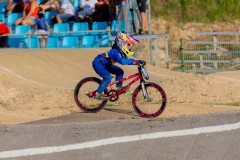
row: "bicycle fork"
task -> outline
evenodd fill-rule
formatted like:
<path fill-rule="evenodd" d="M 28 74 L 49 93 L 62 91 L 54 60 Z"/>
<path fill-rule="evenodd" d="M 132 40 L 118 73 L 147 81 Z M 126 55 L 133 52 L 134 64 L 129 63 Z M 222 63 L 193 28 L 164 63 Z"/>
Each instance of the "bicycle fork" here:
<path fill-rule="evenodd" d="M 141 87 L 143 92 L 144 99 L 148 102 L 151 102 L 152 100 L 153 99 L 149 98 L 147 91 L 144 84 L 145 84 L 144 81 L 139 82 L 141 83 Z"/>

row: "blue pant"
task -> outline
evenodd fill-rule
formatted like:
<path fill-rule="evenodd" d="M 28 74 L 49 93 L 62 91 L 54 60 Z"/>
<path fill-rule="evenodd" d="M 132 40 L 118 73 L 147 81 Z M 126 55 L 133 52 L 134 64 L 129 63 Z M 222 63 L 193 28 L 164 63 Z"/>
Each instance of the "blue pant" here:
<path fill-rule="evenodd" d="M 103 78 L 103 79 L 100 84 L 97 90 L 98 93 L 102 93 L 106 88 L 111 82 L 112 76 L 109 74 L 115 74 L 116 76 L 116 81 L 121 79 L 122 77 L 123 79 L 124 72 L 121 68 L 115 65 L 109 64 L 106 65 L 102 64 L 101 60 L 97 57 L 98 58 L 95 58 L 92 64 L 93 68 L 97 74 Z M 121 88 L 122 87 L 122 83 L 118 83 L 116 86 Z"/>

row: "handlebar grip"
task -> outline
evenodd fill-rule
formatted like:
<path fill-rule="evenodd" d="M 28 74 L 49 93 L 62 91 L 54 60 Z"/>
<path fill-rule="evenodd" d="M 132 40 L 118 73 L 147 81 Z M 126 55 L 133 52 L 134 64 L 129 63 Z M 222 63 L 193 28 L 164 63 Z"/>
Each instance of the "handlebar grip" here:
<path fill-rule="evenodd" d="M 140 64 L 143 66 L 147 65 L 146 64 L 146 61 L 141 61 L 137 64 L 141 65 Z"/>

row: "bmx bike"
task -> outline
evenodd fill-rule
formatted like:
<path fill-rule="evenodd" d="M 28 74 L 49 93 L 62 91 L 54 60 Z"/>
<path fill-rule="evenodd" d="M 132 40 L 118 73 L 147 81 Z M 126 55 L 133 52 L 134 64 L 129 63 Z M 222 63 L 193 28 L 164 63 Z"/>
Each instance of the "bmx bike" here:
<path fill-rule="evenodd" d="M 117 81 L 111 82 L 108 86 L 104 91 L 104 95 L 108 97 L 108 100 L 101 101 L 101 100 L 94 99 L 95 94 L 98 87 L 101 81 L 99 78 L 93 77 L 88 77 L 81 80 L 76 86 L 74 92 L 74 98 L 77 105 L 80 109 L 86 112 L 97 112 L 103 108 L 108 101 L 114 102 L 117 101 L 120 95 L 125 93 L 131 85 L 140 80 L 140 83 L 133 92 L 132 97 L 132 105 L 135 111 L 139 116 L 148 118 L 155 117 L 159 116 L 164 110 L 166 106 L 167 102 L 167 97 L 165 92 L 162 87 L 155 83 L 151 82 L 145 82 L 144 79 L 148 80 L 149 78 L 147 70 L 145 68 L 146 63 L 142 64 L 138 64 L 138 72 L 129 76 L 123 78 Z M 118 90 L 114 90 L 113 87 L 116 84 L 130 79 L 134 79 L 132 81 L 120 89 Z"/>

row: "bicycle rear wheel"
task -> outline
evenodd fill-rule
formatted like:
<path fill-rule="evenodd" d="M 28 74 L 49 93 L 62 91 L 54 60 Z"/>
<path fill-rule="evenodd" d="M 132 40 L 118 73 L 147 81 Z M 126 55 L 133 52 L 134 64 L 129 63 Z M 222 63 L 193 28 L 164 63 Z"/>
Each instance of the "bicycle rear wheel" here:
<path fill-rule="evenodd" d="M 103 101 L 97 100 L 93 98 L 99 85 L 101 81 L 100 79 L 93 77 L 87 77 L 80 81 L 75 88 L 74 93 L 74 98 L 77 105 L 80 109 L 86 112 L 96 112 L 102 109 L 107 102 L 107 100 Z"/>
<path fill-rule="evenodd" d="M 141 85 L 138 86 L 135 90 L 132 97 L 132 103 L 133 107 L 137 114 L 138 114 L 142 117 L 148 117 L 146 118 L 156 117 L 160 115 L 164 110 L 166 106 L 167 100 L 167 98 L 164 90 L 158 85 L 154 83 L 150 82 L 151 83 L 145 83 L 144 85 L 146 89 L 149 99 L 145 99 L 143 93 Z"/>

